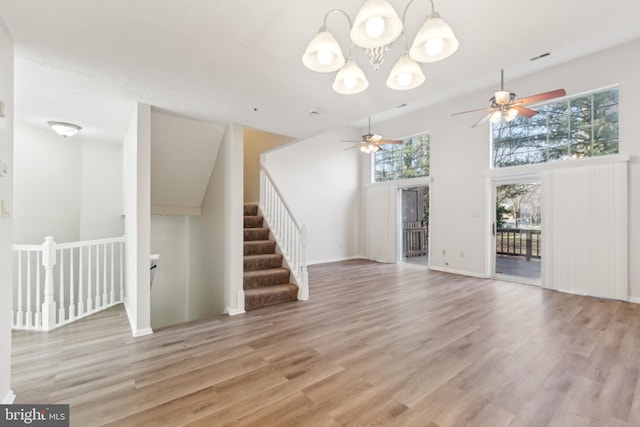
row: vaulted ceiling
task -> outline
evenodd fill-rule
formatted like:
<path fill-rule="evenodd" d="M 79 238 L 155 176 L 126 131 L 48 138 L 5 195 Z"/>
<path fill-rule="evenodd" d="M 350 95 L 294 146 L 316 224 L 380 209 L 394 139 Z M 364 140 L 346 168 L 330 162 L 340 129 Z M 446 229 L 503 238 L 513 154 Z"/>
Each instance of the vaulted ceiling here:
<path fill-rule="evenodd" d="M 366 115 L 388 118 L 481 88 L 497 88 L 501 67 L 513 78 L 532 74 L 540 69 L 640 37 L 640 3 L 636 0 L 546 0 L 528 1 L 506 0 L 435 0 L 436 8 L 455 32 L 461 46 L 454 56 L 441 62 L 422 65 L 427 81 L 422 87 L 408 91 L 393 91 L 384 84 L 389 70 L 402 51 L 401 41 L 396 41 L 380 71 L 371 69 L 363 52 L 355 48 L 354 55 L 371 82 L 368 91 L 352 96 L 339 95 L 330 88 L 334 75 L 312 73 L 301 64 L 301 56 L 309 40 L 315 35 L 327 11 L 339 7 L 354 17 L 363 2 L 359 0 L 296 1 L 292 0 L 135 0 L 0 0 L 0 15 L 15 42 L 15 120 L 44 128 L 48 120 L 69 121 L 83 126 L 82 137 L 100 141 L 121 142 L 135 102 L 144 102 L 174 114 L 215 123 L 239 123 L 250 127 L 302 139 L 343 124 L 362 124 Z M 431 10 L 428 0 L 415 0 L 409 8 L 404 29 L 410 41 Z M 331 16 L 328 24 L 345 52 L 348 48 L 348 23 L 339 16 Z M 409 0 L 388 0 L 400 14 Z M 548 52 L 552 55 L 534 62 L 529 59 Z M 320 116 L 310 117 L 309 108 L 319 109 Z"/>

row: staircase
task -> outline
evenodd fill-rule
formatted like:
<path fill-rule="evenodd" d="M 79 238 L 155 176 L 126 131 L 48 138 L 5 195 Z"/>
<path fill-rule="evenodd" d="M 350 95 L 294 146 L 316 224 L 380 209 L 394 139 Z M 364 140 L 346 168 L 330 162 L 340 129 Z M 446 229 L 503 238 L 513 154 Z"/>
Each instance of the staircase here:
<path fill-rule="evenodd" d="M 271 305 L 297 300 L 298 286 L 290 282 L 291 271 L 283 266 L 283 256 L 275 252 L 276 242 L 269 239 L 269 228 L 263 227 L 263 217 L 258 214 L 258 205 L 246 204 L 244 208 L 244 272 L 243 285 L 245 296 L 245 310 L 250 310 Z"/>

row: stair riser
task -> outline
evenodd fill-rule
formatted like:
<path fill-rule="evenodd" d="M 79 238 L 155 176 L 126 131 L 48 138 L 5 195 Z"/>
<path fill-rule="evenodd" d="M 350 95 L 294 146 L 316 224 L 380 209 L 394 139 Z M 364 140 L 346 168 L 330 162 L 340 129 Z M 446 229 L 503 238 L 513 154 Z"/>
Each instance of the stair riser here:
<path fill-rule="evenodd" d="M 251 310 L 268 306 L 297 300 L 298 287 L 290 282 L 291 271 L 282 267 L 283 259 L 282 255 L 275 253 L 277 242 L 269 240 L 270 229 L 264 227 L 264 219 L 259 214 L 257 205 L 244 205 L 244 269 L 243 286 L 245 293 L 245 310 Z"/>
<path fill-rule="evenodd" d="M 282 255 L 278 256 L 264 256 L 259 258 L 245 259 L 244 262 L 244 271 L 254 271 L 266 269 L 278 268 L 282 266 Z"/>
<path fill-rule="evenodd" d="M 285 284 L 288 284 L 290 280 L 290 272 L 287 270 L 281 270 L 273 269 L 277 270 L 267 275 L 254 276 L 246 275 L 243 279 L 243 286 L 244 290 L 253 289 L 263 287 Z"/>
<path fill-rule="evenodd" d="M 269 236 L 269 229 L 245 229 L 244 232 L 244 241 L 264 240 L 268 240 Z"/>
<path fill-rule="evenodd" d="M 275 253 L 276 241 L 267 241 L 265 242 L 244 242 L 244 255 L 250 255 L 271 254 Z"/>
<path fill-rule="evenodd" d="M 263 217 L 259 216 L 245 216 L 244 219 L 244 228 L 261 228 L 263 225 Z"/>
<path fill-rule="evenodd" d="M 250 310 L 276 304 L 293 301 L 297 301 L 297 290 L 289 290 L 286 292 L 282 292 L 272 293 L 255 296 L 249 295 L 245 297 L 245 310 Z"/>
<path fill-rule="evenodd" d="M 244 205 L 244 216 L 257 216 L 258 214 L 258 206 L 256 205 Z"/>

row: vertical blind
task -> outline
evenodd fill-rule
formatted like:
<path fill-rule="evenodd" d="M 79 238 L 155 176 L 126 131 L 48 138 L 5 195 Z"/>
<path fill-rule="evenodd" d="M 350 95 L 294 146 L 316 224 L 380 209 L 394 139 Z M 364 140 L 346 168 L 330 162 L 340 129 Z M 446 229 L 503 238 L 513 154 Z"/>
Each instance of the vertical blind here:
<path fill-rule="evenodd" d="M 543 285 L 549 288 L 579 294 L 618 299 L 628 299 L 628 205 L 627 161 L 579 166 L 547 170 L 542 173 L 543 262 L 542 267 Z"/>
<path fill-rule="evenodd" d="M 396 188 L 393 186 L 376 186 L 367 188 L 366 195 L 366 207 L 367 241 L 367 257 L 371 260 L 388 263 L 395 263 L 397 260 L 397 226 L 396 222 L 397 213 Z"/>

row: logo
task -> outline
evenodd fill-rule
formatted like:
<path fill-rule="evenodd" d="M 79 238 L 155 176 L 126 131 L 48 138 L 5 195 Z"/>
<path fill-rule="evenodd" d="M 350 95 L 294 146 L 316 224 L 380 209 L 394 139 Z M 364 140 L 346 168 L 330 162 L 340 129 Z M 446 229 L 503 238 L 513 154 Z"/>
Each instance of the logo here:
<path fill-rule="evenodd" d="M 12 405 L 0 405 L 0 427 L 28 426 L 45 427 L 69 427 L 69 404 L 53 404 L 49 405 L 31 404 L 14 404 Z"/>

